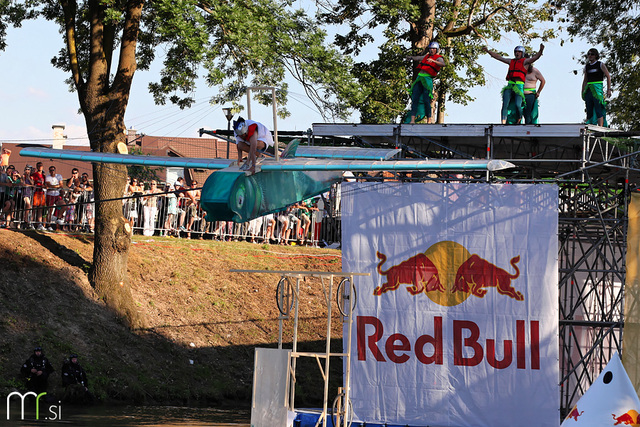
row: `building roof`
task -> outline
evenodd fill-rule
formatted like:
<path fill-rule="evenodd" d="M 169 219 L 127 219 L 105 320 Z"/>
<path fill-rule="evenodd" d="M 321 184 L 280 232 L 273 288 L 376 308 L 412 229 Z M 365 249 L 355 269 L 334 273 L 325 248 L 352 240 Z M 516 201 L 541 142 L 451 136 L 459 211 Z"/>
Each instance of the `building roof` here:
<path fill-rule="evenodd" d="M 144 154 L 158 156 L 192 157 L 197 158 L 235 158 L 237 154 L 235 146 L 222 139 L 208 136 L 204 136 L 199 138 L 181 137 L 165 137 L 145 135 L 138 135 L 133 129 L 128 136 L 128 144 L 130 151 L 134 151 L 136 147 Z M 195 170 L 184 170 L 184 176 L 188 183 L 194 178 L 202 185 L 208 177 L 214 171 L 210 170 L 197 169 Z M 159 168 L 156 172 L 160 180 L 165 181 L 167 180 L 166 170 Z"/>
<path fill-rule="evenodd" d="M 18 171 L 23 171 L 25 166 L 29 165 L 35 168 L 36 163 L 43 162 L 45 172 L 48 171 L 48 167 L 53 164 L 56 168 L 56 172 L 66 179 L 71 177 L 71 172 L 73 168 L 77 168 L 80 174 L 85 173 L 89 175 L 91 181 L 93 178 L 93 170 L 91 164 L 82 162 L 61 160 L 50 160 L 31 157 L 23 157 L 19 155 L 20 150 L 24 147 L 24 144 L 16 144 L 3 142 L 2 147 L 11 150 L 11 154 L 9 164 L 15 166 Z M 89 151 L 89 147 L 85 146 L 68 145 L 61 147 L 66 150 Z M 52 144 L 38 144 L 51 149 Z"/>

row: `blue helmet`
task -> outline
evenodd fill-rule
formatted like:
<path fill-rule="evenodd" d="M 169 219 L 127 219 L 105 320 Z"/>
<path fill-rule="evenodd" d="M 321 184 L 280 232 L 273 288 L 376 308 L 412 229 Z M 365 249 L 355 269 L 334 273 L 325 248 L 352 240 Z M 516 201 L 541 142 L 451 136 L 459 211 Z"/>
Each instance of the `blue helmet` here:
<path fill-rule="evenodd" d="M 520 45 L 514 48 L 514 53 L 518 51 L 522 52 L 523 56 L 525 55 L 525 47 Z"/>
<path fill-rule="evenodd" d="M 437 41 L 433 41 L 428 45 L 428 49 L 434 48 L 439 50 L 440 48 L 440 46 L 438 42 Z"/>
<path fill-rule="evenodd" d="M 233 122 L 233 128 L 236 135 L 243 135 L 247 133 L 248 127 L 248 126 L 245 121 L 242 117 L 239 117 L 238 120 Z"/>

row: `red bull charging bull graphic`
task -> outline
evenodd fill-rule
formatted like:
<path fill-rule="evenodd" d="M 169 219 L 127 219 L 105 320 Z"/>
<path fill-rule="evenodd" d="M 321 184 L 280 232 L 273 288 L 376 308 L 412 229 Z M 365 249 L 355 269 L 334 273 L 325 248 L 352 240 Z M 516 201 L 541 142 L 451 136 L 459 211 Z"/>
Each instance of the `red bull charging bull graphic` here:
<path fill-rule="evenodd" d="M 485 185 L 421 183 L 350 183 L 342 188 L 343 270 L 371 273 L 357 282 L 357 304 L 354 310 L 350 387 L 355 421 L 414 426 L 556 426 L 560 423 L 558 377 L 557 208 L 557 186 Z M 571 415 L 580 419 L 580 412 Z"/>
<path fill-rule="evenodd" d="M 626 425 L 635 427 L 640 426 L 640 414 L 635 410 L 630 410 L 620 415 L 616 416 L 616 414 L 612 414 L 614 422 L 613 426 L 620 425 Z"/>
<path fill-rule="evenodd" d="M 398 264 L 382 270 L 382 266 L 387 260 L 387 256 L 377 250 L 376 255 L 380 260 L 377 266 L 378 275 L 385 277 L 385 282 L 374 290 L 373 294 L 379 296 L 386 292 L 395 291 L 402 285 L 407 285 L 406 290 L 412 295 L 434 292 L 461 294 L 465 297 L 472 296 L 483 298 L 487 293 L 489 288 L 494 288 L 500 294 L 521 301 L 525 300 L 523 294 L 512 286 L 512 281 L 520 277 L 520 271 L 517 265 L 520 261 L 520 256 L 512 257 L 510 264 L 515 273 L 510 273 L 475 254 L 471 255 L 463 246 L 453 242 L 439 242 L 425 252 L 416 255 Z M 443 301 L 445 305 L 450 305 L 449 300 L 445 301 L 437 297 L 432 299 L 439 304 Z M 464 301 L 454 297 L 450 299 L 455 304 Z M 442 279 L 436 263 L 443 269 Z M 449 288 L 445 288 L 443 282 L 451 282 Z M 446 280 L 455 277 L 453 281 Z M 455 276 L 451 274 L 454 269 Z"/>
<path fill-rule="evenodd" d="M 566 420 L 571 420 L 578 421 L 578 418 L 585 412 L 583 411 L 579 411 L 577 405 L 575 405 L 565 419 Z"/>

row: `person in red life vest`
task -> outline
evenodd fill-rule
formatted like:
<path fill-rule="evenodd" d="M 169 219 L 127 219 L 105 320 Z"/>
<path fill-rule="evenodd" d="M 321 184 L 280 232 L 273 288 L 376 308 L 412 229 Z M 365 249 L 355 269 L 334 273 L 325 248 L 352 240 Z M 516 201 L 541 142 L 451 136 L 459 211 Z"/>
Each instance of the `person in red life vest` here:
<path fill-rule="evenodd" d="M 606 76 L 607 84 L 607 98 L 611 97 L 612 86 L 610 73 L 604 63 L 599 60 L 599 53 L 597 49 L 592 48 L 587 51 L 587 63 L 584 70 L 584 77 L 582 87 L 582 97 L 585 102 L 587 118 L 586 123 L 591 124 L 596 124 L 599 126 L 606 126 L 605 121 L 606 103 L 604 95 L 604 79 Z"/>
<path fill-rule="evenodd" d="M 493 58 L 509 65 L 509 67 L 506 79 L 508 83 L 502 90 L 502 103 L 501 118 L 502 124 L 507 124 L 508 113 L 510 103 L 514 103 L 515 113 L 516 120 L 512 123 L 510 120 L 508 124 L 513 124 L 520 123 L 523 113 L 523 107 L 525 103 L 524 90 L 524 85 L 526 78 L 528 65 L 538 60 L 543 55 L 544 45 L 540 43 L 540 48 L 538 52 L 529 58 L 525 58 L 525 48 L 522 46 L 517 46 L 514 50 L 514 54 L 515 58 L 507 58 L 503 57 L 496 52 L 485 47 L 482 49 Z"/>
<path fill-rule="evenodd" d="M 424 117 L 426 117 L 428 123 L 433 123 L 432 115 L 431 102 L 433 98 L 433 78 L 436 77 L 441 68 L 445 65 L 444 58 L 439 53 L 440 48 L 439 43 L 434 41 L 429 44 L 427 54 L 423 56 L 408 56 L 407 59 L 420 62 L 417 67 L 419 72 L 418 76 L 412 85 L 410 90 L 412 103 L 411 110 L 408 119 L 410 118 L 409 123 L 415 123 L 417 118 L 419 122 L 423 117 L 419 110 L 422 101 L 424 108 Z"/>

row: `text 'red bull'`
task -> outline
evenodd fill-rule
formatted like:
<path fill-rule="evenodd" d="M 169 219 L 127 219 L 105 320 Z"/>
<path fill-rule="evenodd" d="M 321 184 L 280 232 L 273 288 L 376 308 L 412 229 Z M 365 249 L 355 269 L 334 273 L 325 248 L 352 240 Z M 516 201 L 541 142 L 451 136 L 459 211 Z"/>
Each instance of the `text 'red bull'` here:
<path fill-rule="evenodd" d="M 442 317 L 435 316 L 433 322 L 433 331 L 432 335 L 425 334 L 418 337 L 412 345 L 411 340 L 402 333 L 393 333 L 381 344 L 384 333 L 384 327 L 381 321 L 373 316 L 357 316 L 357 346 L 358 360 L 365 361 L 369 353 L 379 362 L 385 362 L 389 361 L 400 364 L 408 361 L 415 355 L 418 361 L 424 364 L 430 364 L 443 365 L 444 343 Z M 495 369 L 505 369 L 511 365 L 515 356 L 517 369 L 527 369 L 527 346 L 525 326 L 525 320 L 515 320 L 516 331 L 515 340 L 506 340 L 502 341 L 503 353 L 503 360 L 498 360 L 496 354 L 497 340 L 488 338 L 484 340 L 480 340 L 480 328 L 475 322 L 466 320 L 452 320 L 453 342 L 453 364 L 459 366 L 475 366 L 481 364 L 486 356 L 486 362 Z M 530 369 L 540 370 L 539 333 L 539 321 L 530 321 L 530 336 L 529 347 Z"/>

